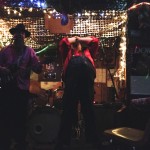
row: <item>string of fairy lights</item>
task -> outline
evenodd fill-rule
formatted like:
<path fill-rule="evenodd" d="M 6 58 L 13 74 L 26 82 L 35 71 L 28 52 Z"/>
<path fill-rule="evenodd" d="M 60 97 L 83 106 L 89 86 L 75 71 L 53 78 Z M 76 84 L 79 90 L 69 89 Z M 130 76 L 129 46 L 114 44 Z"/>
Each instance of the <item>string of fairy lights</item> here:
<path fill-rule="evenodd" d="M 108 40 L 104 40 L 103 45 L 107 47 L 111 47 L 114 43 L 110 40 L 110 38 L 114 38 L 118 36 L 121 36 L 120 51 L 120 63 L 119 67 L 115 76 L 119 78 L 119 80 L 125 80 L 125 61 L 126 45 L 125 28 L 127 17 L 126 11 L 117 11 L 113 10 L 99 11 L 92 11 L 82 10 L 84 11 L 80 13 L 76 13 L 70 17 L 74 19 L 74 24 L 73 28 L 67 36 L 78 35 L 82 36 L 89 35 L 93 35 L 97 37 L 101 37 L 101 39 L 105 39 L 106 38 Z M 8 15 L 14 14 L 19 16 L 18 17 L 17 19 L 3 20 L 2 19 L 3 23 L 0 20 L 0 24 L 6 24 L 5 25 L 5 29 L 2 29 L 2 31 L 8 31 L 8 30 L 14 23 L 16 24 L 20 22 L 24 22 L 28 30 L 32 33 L 32 37 L 26 41 L 27 44 L 35 49 L 38 49 L 37 54 L 39 54 L 43 53 L 49 49 L 55 41 L 55 40 L 59 41 L 59 38 L 63 38 L 61 37 L 67 35 L 59 35 L 51 34 L 50 31 L 45 29 L 44 20 L 42 17 L 33 19 L 34 18 L 29 18 L 21 19 L 21 14 L 25 8 L 21 9 L 20 7 L 17 12 L 16 9 L 10 7 L 6 7 L 4 8 Z M 49 16 L 49 20 L 52 16 L 56 19 L 60 19 L 61 15 L 54 9 L 50 8 L 46 9 L 42 10 L 36 9 L 36 11 L 43 11 L 43 14 L 48 14 Z M 5 33 L 0 34 L 4 36 L 0 37 L 0 38 L 4 45 L 10 43 L 5 41 L 4 42 L 5 36 L 7 40 L 10 32 L 5 32 Z M 34 10 L 30 8 L 28 10 L 30 14 Z M 48 43 L 45 45 L 39 44 L 39 42 L 43 41 L 43 43 Z M 9 23 L 11 25 L 8 25 L 8 21 Z M 47 41 L 50 40 L 52 41 Z"/>
<path fill-rule="evenodd" d="M 141 5 L 149 5 L 149 3 L 141 3 L 131 7 L 126 11 L 127 10 L 101 10 L 95 11 L 83 10 L 82 12 L 71 15 L 69 17 L 74 19 L 74 26 L 72 30 L 71 30 L 69 34 L 57 34 L 57 36 L 49 31 L 50 30 L 45 29 L 45 22 L 43 16 L 45 14 L 47 14 L 49 19 L 52 17 L 56 19 L 61 19 L 62 14 L 58 12 L 53 8 L 49 8 L 17 7 L 12 7 L 4 6 L 3 8 L 5 13 L 7 17 L 7 20 L 5 17 L 0 19 L 0 46 L 2 47 L 8 44 L 11 40 L 11 36 L 9 33 L 9 29 L 13 26 L 14 26 L 18 23 L 22 22 L 26 25 L 28 30 L 30 31 L 32 35 L 30 39 L 27 39 L 27 45 L 31 46 L 35 49 L 38 49 L 37 53 L 39 54 L 49 49 L 52 44 L 57 40 L 58 41 L 62 36 L 83 35 L 93 35 L 97 37 L 106 38 L 119 36 L 121 37 L 120 48 L 119 47 L 120 53 L 120 62 L 118 70 L 116 72 L 115 77 L 118 77 L 120 81 L 121 80 L 125 80 L 126 78 L 126 43 L 126 29 L 127 15 L 127 11 L 129 11 L 135 9 Z M 34 19 L 31 17 L 23 18 L 23 12 L 26 11 L 30 14 L 29 15 L 34 12 L 34 14 L 36 14 L 40 12 L 42 16 L 35 17 Z M 105 46 L 110 46 L 110 40 L 106 40 L 104 43 Z M 13 16 L 12 18 L 10 17 Z"/>
<path fill-rule="evenodd" d="M 68 16 L 74 19 L 74 26 L 69 35 L 71 36 L 75 34 L 82 35 L 94 35 L 98 37 L 99 37 L 101 33 L 101 37 L 113 37 L 118 36 L 120 35 L 122 31 L 122 27 L 125 22 L 125 17 L 126 11 L 117 11 L 111 10 L 107 11 L 89 11 L 85 10 L 81 13 L 78 13 Z M 2 32 L 6 28 L 5 32 L 9 29 L 5 26 L 4 28 L 3 25 L 5 21 L 6 23 L 7 21 L 7 27 L 11 26 L 20 22 L 24 22 L 27 28 L 32 34 L 31 34 L 33 39 L 39 39 L 41 35 L 41 39 L 37 41 L 42 41 L 43 36 L 43 34 L 46 39 L 47 36 L 47 40 L 51 38 L 52 39 L 56 36 L 54 35 L 45 29 L 44 30 L 45 24 L 43 16 L 35 19 L 31 18 L 33 17 L 23 19 L 21 16 L 21 12 L 28 8 L 19 8 L 18 10 L 15 8 L 8 7 L 4 7 L 5 12 L 6 10 L 7 16 L 7 20 L 2 22 L 1 23 L 1 27 L 3 27 L 3 28 Z M 48 14 L 50 20 L 51 16 L 52 17 L 56 19 L 60 19 L 61 17 L 60 13 L 58 13 L 55 9 L 49 8 L 47 9 L 43 9 L 43 14 Z M 11 17 L 12 13 L 13 15 L 15 14 L 18 18 L 16 19 L 9 17 L 9 14 Z M 37 45 L 33 44 L 31 46 L 36 49 L 38 49 Z M 33 10 L 33 9 L 29 8 L 28 11 L 30 14 Z M 34 9 L 34 11 L 42 11 L 38 9 Z M 7 44 L 6 43 L 6 40 L 5 40 L 3 45 Z M 5 34 L 9 36 L 9 33 Z M 44 40 L 43 44 L 44 42 L 45 44 L 46 40 Z M 12 18 L 10 19 L 8 21 L 8 18 Z M 3 41 L 5 39 L 2 39 L 2 43 Z M 109 41 L 105 45 L 109 45 L 107 44 Z M 10 23 L 13 22 L 12 24 Z"/>

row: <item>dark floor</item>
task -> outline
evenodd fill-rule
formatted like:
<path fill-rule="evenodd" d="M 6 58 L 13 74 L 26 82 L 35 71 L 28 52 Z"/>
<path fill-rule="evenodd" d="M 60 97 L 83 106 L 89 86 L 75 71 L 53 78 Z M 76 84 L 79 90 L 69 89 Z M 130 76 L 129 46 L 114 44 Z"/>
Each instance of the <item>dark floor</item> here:
<path fill-rule="evenodd" d="M 141 149 L 126 145 L 127 144 L 121 145 L 119 143 L 115 144 L 110 143 L 110 141 L 106 140 L 103 141 L 101 146 L 98 147 L 100 148 L 96 148 L 91 145 L 87 143 L 85 143 L 84 139 L 72 139 L 71 147 L 68 149 L 64 149 L 67 150 L 150 150 L 150 148 L 143 149 L 143 148 Z M 32 146 L 31 144 L 28 150 L 54 150 L 54 148 L 55 144 L 46 144 L 32 143 Z"/>
<path fill-rule="evenodd" d="M 96 148 L 92 146 L 92 145 L 85 142 L 84 138 L 78 138 L 80 139 L 74 138 L 72 138 L 72 141 L 70 149 L 66 149 L 69 150 L 114 150 L 114 149 L 110 147 L 112 146 L 109 146 L 107 142 L 109 141 L 104 141 L 103 143 L 103 147 L 99 148 Z M 44 143 L 46 144 L 42 143 L 40 144 L 36 142 L 31 141 L 33 142 L 31 144 L 30 142 L 29 150 L 54 150 L 55 143 L 50 144 Z"/>
<path fill-rule="evenodd" d="M 144 129 L 145 123 L 149 115 L 148 116 L 149 113 L 142 112 L 138 110 L 139 111 L 132 109 L 134 108 L 122 112 L 122 113 L 118 112 L 118 107 L 115 106 L 115 108 L 111 106 L 107 105 L 105 107 L 97 105 L 95 107 L 96 123 L 98 131 L 98 133 L 104 133 L 104 130 L 116 127 L 123 126 L 133 127 L 135 128 Z M 119 143 L 114 144 L 114 140 L 113 142 L 105 136 L 102 134 L 100 134 L 102 139 L 99 143 L 102 146 L 98 148 L 97 149 L 92 147 L 91 145 L 85 142 L 84 133 L 82 132 L 79 134 L 81 135 L 73 134 L 72 138 L 71 149 L 67 149 L 70 150 L 150 150 L 150 146 L 149 149 L 134 149 L 134 147 L 128 146 L 126 144 L 122 145 Z M 49 138 L 49 137 L 41 135 L 42 136 L 38 138 L 36 137 L 30 137 L 29 135 L 29 146 L 28 150 L 54 150 L 55 142 L 48 144 L 50 142 L 46 142 Z M 47 116 L 49 118 L 50 116 L 45 115 L 45 113 L 39 118 L 37 118 L 37 125 L 40 118 L 40 122 L 44 121 L 42 120 L 47 120 Z M 47 126 L 49 124 L 51 124 L 51 119 L 50 122 L 46 122 Z M 49 130 L 47 127 L 43 129 Z M 37 141 L 37 139 L 41 141 L 43 142 L 41 142 Z M 38 133 L 37 131 L 36 135 Z"/>
<path fill-rule="evenodd" d="M 55 145 L 54 141 L 53 144 L 47 144 L 50 142 L 48 142 L 51 137 L 50 136 L 50 135 L 54 134 L 50 132 L 51 128 L 52 120 L 51 120 L 53 117 L 53 122 L 55 126 L 55 129 L 58 123 L 56 118 L 44 112 L 45 113 L 41 112 L 31 117 L 31 123 L 29 127 L 32 130 L 29 130 L 29 139 L 28 137 L 29 145 L 29 150 L 53 150 Z M 88 143 L 85 142 L 84 133 L 84 122 L 81 114 L 80 116 L 80 120 L 79 123 L 81 128 L 79 129 L 73 129 L 72 141 L 71 146 L 71 150 L 97 150 L 93 146 Z M 97 128 L 99 133 L 103 132 L 104 129 L 107 128 L 113 127 L 113 110 L 107 109 L 99 109 L 99 107 L 95 107 L 96 121 Z M 109 146 L 103 146 L 103 150 L 104 149 Z M 103 136 L 104 142 L 105 144 L 105 139 Z M 46 126 L 44 125 L 47 124 Z M 42 132 L 39 131 L 41 130 Z M 99 150 L 99 148 L 97 149 L 98 150 Z M 46 133 L 45 131 L 46 129 Z M 102 150 L 102 148 L 100 149 Z M 55 132 L 54 133 L 55 135 Z M 48 134 L 49 133 L 51 134 Z"/>

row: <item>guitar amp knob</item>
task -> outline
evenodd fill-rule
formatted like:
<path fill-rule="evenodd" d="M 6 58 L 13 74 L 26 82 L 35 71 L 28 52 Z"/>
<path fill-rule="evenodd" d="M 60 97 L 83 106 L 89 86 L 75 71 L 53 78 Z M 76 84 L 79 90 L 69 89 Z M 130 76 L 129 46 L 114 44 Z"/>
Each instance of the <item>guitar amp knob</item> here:
<path fill-rule="evenodd" d="M 56 79 L 56 72 L 52 73 L 50 73 L 44 72 L 44 78 L 47 79 Z"/>

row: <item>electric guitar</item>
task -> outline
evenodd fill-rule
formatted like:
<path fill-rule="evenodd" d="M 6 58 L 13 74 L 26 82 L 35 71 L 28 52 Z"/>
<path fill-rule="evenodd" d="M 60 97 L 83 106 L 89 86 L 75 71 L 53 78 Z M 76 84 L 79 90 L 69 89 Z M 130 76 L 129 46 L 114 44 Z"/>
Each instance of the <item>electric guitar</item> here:
<path fill-rule="evenodd" d="M 15 80 L 15 76 L 10 72 L 5 73 L 7 72 L 4 73 L 4 70 L 0 68 L 0 91 L 4 89 L 6 89 L 11 85 L 9 84 L 13 84 Z"/>
<path fill-rule="evenodd" d="M 20 60 L 18 60 L 12 64 L 8 67 L 8 71 L 6 68 L 2 67 L 0 67 L 0 91 L 4 89 L 13 88 L 11 87 L 16 86 L 17 83 L 16 78 L 19 67 L 21 63 L 21 60 L 19 64 L 18 61 Z M 40 60 L 40 62 L 42 69 L 41 73 L 44 73 L 45 78 L 51 79 L 55 79 L 56 77 L 56 73 L 50 72 L 43 72 L 43 67 L 44 63 L 45 65 L 52 61 L 50 58 L 45 58 L 44 56 L 43 60 Z M 29 67 L 25 69 L 28 70 L 28 69 L 31 70 L 31 67 Z M 20 57 L 19 59 L 21 59 Z"/>

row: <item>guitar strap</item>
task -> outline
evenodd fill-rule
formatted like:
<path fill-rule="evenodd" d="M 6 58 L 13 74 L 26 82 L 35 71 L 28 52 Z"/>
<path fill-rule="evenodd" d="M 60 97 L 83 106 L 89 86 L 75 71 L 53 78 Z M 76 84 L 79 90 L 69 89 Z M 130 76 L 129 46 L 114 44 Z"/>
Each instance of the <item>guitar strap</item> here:
<path fill-rule="evenodd" d="M 21 56 L 19 56 L 19 58 L 17 60 L 17 66 L 21 66 L 20 65 L 22 62 L 24 55 L 25 57 L 25 52 L 27 51 L 25 51 L 27 46 L 24 46 L 23 52 Z"/>

